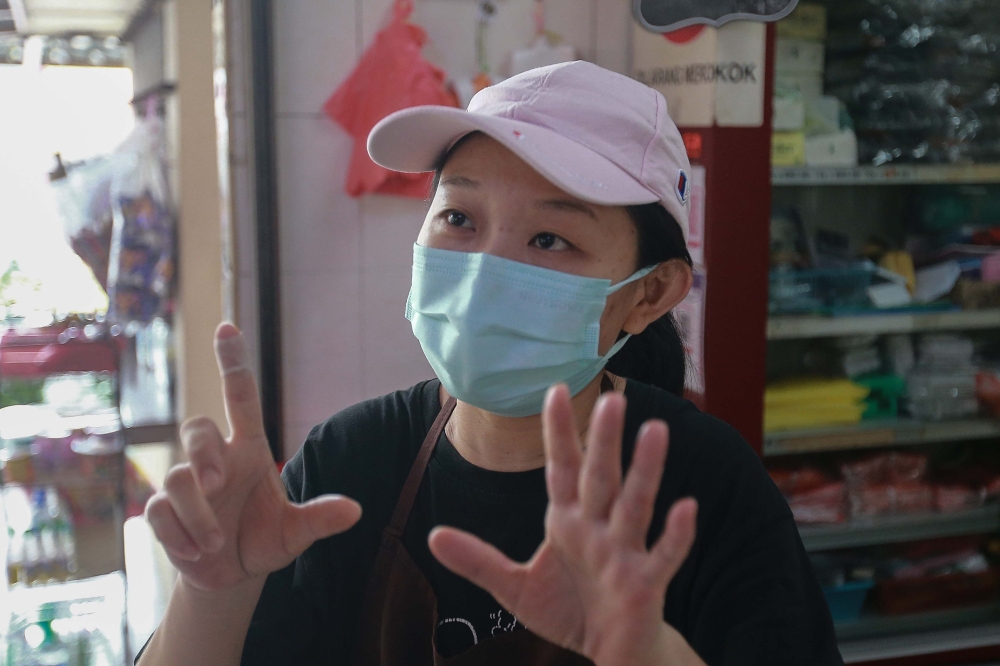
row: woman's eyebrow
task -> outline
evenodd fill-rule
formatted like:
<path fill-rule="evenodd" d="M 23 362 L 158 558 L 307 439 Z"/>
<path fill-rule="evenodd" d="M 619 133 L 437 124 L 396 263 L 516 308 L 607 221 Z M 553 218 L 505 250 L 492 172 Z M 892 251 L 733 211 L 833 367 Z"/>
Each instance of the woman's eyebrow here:
<path fill-rule="evenodd" d="M 596 220 L 597 216 L 591 207 L 582 202 L 568 199 L 550 199 L 536 202 L 536 207 L 540 208 L 581 212 Z"/>
<path fill-rule="evenodd" d="M 440 181 L 441 185 L 469 188 L 478 188 L 480 184 L 479 182 L 464 176 L 454 175 L 456 176 L 447 176 Z"/>

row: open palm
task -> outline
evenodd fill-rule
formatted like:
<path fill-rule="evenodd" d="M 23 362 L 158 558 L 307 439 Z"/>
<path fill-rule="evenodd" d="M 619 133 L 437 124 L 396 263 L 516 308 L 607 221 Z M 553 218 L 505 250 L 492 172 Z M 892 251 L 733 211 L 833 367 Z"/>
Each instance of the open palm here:
<path fill-rule="evenodd" d="M 685 559 L 694 540 L 696 504 L 693 499 L 681 499 L 670 509 L 663 534 L 650 550 L 645 545 L 667 452 L 667 427 L 662 421 L 649 421 L 639 432 L 629 473 L 622 484 L 621 444 L 625 407 L 625 397 L 613 393 L 602 396 L 593 410 L 585 454 L 575 428 L 568 390 L 562 385 L 550 389 L 543 413 L 546 472 L 550 501 L 546 516 L 546 538 L 528 563 L 516 563 L 492 546 L 467 533 L 448 527 L 437 528 L 430 536 L 431 551 L 446 566 L 488 591 L 527 627 L 549 641 L 585 655 L 600 666 L 638 663 L 655 649 L 663 634 L 662 610 L 667 586 Z"/>

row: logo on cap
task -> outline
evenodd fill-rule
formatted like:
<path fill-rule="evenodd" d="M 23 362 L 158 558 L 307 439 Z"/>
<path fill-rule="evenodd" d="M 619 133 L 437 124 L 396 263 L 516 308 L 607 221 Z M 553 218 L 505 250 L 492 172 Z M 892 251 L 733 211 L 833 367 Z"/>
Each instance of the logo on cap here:
<path fill-rule="evenodd" d="M 675 190 L 679 200 L 683 205 L 687 202 L 689 190 L 689 180 L 685 170 L 679 170 L 675 186 Z"/>

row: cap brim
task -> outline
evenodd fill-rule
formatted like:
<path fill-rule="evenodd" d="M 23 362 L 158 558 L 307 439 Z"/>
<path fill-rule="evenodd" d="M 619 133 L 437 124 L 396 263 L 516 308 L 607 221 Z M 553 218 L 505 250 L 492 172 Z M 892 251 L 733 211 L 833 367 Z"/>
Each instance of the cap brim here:
<path fill-rule="evenodd" d="M 461 137 L 471 132 L 480 131 L 501 143 L 560 189 L 587 202 L 606 205 L 633 205 L 657 202 L 660 198 L 607 158 L 581 144 L 539 125 L 500 117 L 483 115 L 456 108 L 440 106 L 419 106 L 402 110 L 383 119 L 370 132 L 367 144 L 369 154 L 374 162 L 388 169 L 403 172 L 423 172 L 432 171 L 441 155 Z"/>

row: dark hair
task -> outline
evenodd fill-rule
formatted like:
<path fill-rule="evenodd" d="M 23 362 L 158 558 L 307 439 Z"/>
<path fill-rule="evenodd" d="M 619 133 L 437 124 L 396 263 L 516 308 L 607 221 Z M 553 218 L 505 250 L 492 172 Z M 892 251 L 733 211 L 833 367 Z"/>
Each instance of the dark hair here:
<path fill-rule="evenodd" d="M 643 382 L 663 389 L 679 396 L 683 395 L 687 360 L 680 331 L 673 314 L 669 312 L 657 320 L 649 324 L 643 332 L 632 336 L 620 351 L 607 363 L 607 370 L 613 374 Z M 680 225 L 659 202 L 625 207 L 638 233 L 639 259 L 637 269 L 679 258 L 690 266 L 692 262 Z"/>
<path fill-rule="evenodd" d="M 613 374 L 656 386 L 679 396 L 683 395 L 687 361 L 679 328 L 674 316 L 670 312 L 648 325 L 642 333 L 632 336 L 624 346 L 607 364 L 607 370 Z M 627 206 L 626 210 L 638 233 L 638 263 L 636 270 L 678 258 L 691 266 L 692 259 L 686 245 L 680 225 L 662 205 L 655 203 Z M 437 189 L 444 166 L 456 149 L 477 132 L 473 132 L 462 137 L 437 159 L 428 199 L 432 199 Z M 619 334 L 619 338 L 625 335 L 624 331 Z"/>

